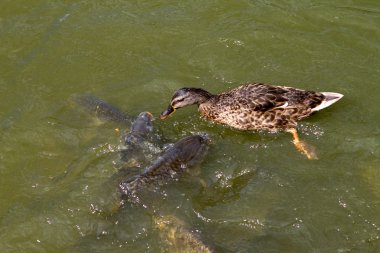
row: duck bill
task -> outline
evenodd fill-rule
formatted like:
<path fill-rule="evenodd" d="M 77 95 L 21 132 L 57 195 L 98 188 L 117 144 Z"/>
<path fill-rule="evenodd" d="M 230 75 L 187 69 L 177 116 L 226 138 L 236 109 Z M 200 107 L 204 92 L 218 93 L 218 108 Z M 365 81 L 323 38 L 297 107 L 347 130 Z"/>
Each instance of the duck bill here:
<path fill-rule="evenodd" d="M 170 104 L 167 109 L 163 112 L 161 113 L 160 118 L 161 120 L 165 119 L 170 115 L 175 112 L 175 108 L 173 108 Z"/>

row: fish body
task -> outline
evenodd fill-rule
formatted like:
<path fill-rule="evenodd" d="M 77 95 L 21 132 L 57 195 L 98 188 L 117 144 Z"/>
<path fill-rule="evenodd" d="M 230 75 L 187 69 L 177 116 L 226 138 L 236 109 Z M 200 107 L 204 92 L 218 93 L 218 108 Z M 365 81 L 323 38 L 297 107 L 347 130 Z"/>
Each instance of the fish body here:
<path fill-rule="evenodd" d="M 153 126 L 152 122 L 153 118 L 152 114 L 148 112 L 141 112 L 138 116 L 133 122 L 130 131 L 127 130 L 122 138 L 123 149 L 121 151 L 121 160 L 125 162 L 129 162 L 139 164 L 145 159 L 145 151 L 153 151 L 150 149 L 156 149 L 156 147 L 153 143 Z"/>
<path fill-rule="evenodd" d="M 145 169 L 144 173 L 125 180 L 119 184 L 119 188 L 122 194 L 128 197 L 134 195 L 139 189 L 162 185 L 171 180 L 178 178 L 180 175 L 200 162 L 206 153 L 209 141 L 207 137 L 199 135 L 193 135 L 184 138 L 175 143 L 175 144 L 167 149 L 153 162 Z"/>
<path fill-rule="evenodd" d="M 125 126 L 129 127 L 133 119 L 133 118 L 116 107 L 101 99 L 93 95 L 89 94 L 75 94 L 70 97 L 71 101 L 82 108 L 83 110 L 95 115 L 98 118 L 103 121 L 110 121 L 120 123 Z"/>
<path fill-rule="evenodd" d="M 160 232 L 161 237 L 170 245 L 170 249 L 174 252 L 183 253 L 210 253 L 215 251 L 209 246 L 205 244 L 199 234 L 195 232 L 182 220 L 174 216 L 167 215 L 163 216 L 154 216 L 153 221 L 155 226 Z"/>

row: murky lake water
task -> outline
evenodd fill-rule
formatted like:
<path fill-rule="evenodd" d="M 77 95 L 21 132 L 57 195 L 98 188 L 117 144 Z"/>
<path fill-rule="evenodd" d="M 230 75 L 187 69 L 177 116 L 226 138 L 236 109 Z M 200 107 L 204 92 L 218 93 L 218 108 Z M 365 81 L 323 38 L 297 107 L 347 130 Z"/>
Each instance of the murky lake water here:
<path fill-rule="evenodd" d="M 122 165 L 117 152 L 121 134 L 115 131 L 117 124 L 103 123 L 72 106 L 68 101 L 72 94 L 91 93 L 135 116 L 142 111 L 151 111 L 156 118 L 166 107 L 174 91 L 182 86 L 198 86 L 215 93 L 249 82 L 263 82 L 321 91 L 334 91 L 346 95 L 341 101 L 302 122 L 300 128 L 301 137 L 316 148 L 320 160 L 310 161 L 296 151 L 288 133 L 269 134 L 241 132 L 200 120 L 195 107 L 180 110 L 167 121 L 154 120 L 154 125 L 161 139 L 159 145 L 172 142 L 192 133 L 207 132 L 212 140 L 211 148 L 197 175 L 188 174 L 161 189 L 162 200 L 154 200 L 162 213 L 174 215 L 185 221 L 217 252 L 380 252 L 380 126 L 380 2 L 368 0 L 355 1 L 73 1 L 5 1 L 0 10 L 0 227 L 0 252 L 171 252 L 171 248 L 154 226 L 150 212 L 139 206 L 131 206 L 112 214 L 115 199 L 109 193 L 115 190 L 107 183 Z"/>

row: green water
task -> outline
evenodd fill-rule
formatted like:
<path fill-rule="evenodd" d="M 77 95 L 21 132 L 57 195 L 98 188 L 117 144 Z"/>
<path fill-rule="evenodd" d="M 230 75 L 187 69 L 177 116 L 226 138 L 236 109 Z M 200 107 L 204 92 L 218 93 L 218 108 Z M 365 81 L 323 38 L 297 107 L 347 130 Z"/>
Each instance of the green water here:
<path fill-rule="evenodd" d="M 235 131 L 222 126 L 212 125 L 200 119 L 194 106 L 180 110 L 168 121 L 153 121 L 164 145 L 192 133 L 207 132 L 213 143 L 197 175 L 186 174 L 178 181 L 163 187 L 160 211 L 177 216 L 189 223 L 216 252 L 380 252 L 380 108 L 380 2 L 372 0 L 311 1 L 86 1 L 2 0 L 0 13 L 0 252 L 172 252 L 153 224 L 151 214 L 139 206 L 131 206 L 113 215 L 108 215 L 114 203 L 109 193 L 113 190 L 106 182 L 121 166 L 117 151 L 121 136 L 113 129 L 119 126 L 108 123 L 104 124 L 67 103 L 70 95 L 88 92 L 104 99 L 133 115 L 150 110 L 156 117 L 166 108 L 175 89 L 185 86 L 198 86 L 215 93 L 249 82 L 263 82 L 321 91 L 334 91 L 346 95 L 340 102 L 301 122 L 300 137 L 316 148 L 320 160 L 309 161 L 294 149 L 289 133 L 261 134 Z M 246 173 L 254 175 L 245 180 L 239 180 L 239 176 Z"/>

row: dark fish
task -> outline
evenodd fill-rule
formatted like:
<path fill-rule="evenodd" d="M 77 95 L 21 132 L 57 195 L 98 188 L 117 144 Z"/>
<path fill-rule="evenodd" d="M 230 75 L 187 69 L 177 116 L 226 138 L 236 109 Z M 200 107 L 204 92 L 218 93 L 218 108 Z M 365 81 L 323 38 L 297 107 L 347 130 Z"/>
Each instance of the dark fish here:
<path fill-rule="evenodd" d="M 125 140 L 125 144 L 130 144 L 143 141 L 144 140 L 148 137 L 149 133 L 153 132 L 153 127 L 152 122 L 153 116 L 151 113 L 147 112 L 141 112 L 138 116 L 134 121 L 132 125 L 130 133 Z"/>
<path fill-rule="evenodd" d="M 121 160 L 124 162 L 129 162 L 134 165 L 141 164 L 143 160 L 145 160 L 144 154 L 147 150 L 157 148 L 152 144 L 153 140 L 153 126 L 152 122 L 153 118 L 152 114 L 148 112 L 141 112 L 134 121 L 133 118 L 116 107 L 101 99 L 91 94 L 74 94 L 69 99 L 83 110 L 95 116 L 102 121 L 110 121 L 118 123 L 127 128 L 122 138 L 123 147 L 121 151 Z"/>
<path fill-rule="evenodd" d="M 106 121 L 111 121 L 122 124 L 129 127 L 133 119 L 128 115 L 116 107 L 111 105 L 105 101 L 93 95 L 89 94 L 75 94 L 70 97 L 70 100 L 79 106 L 86 111 L 94 115 L 101 120 Z"/>
<path fill-rule="evenodd" d="M 147 112 L 141 112 L 132 124 L 131 130 L 123 138 L 123 143 L 125 147 L 121 152 L 121 160 L 125 162 L 130 161 L 134 159 L 140 161 L 144 159 L 144 151 L 151 149 L 154 145 L 149 142 L 152 138 L 153 126 L 152 121 L 153 117 L 151 113 Z"/>
<path fill-rule="evenodd" d="M 158 186 L 178 177 L 185 171 L 196 165 L 196 164 L 200 162 L 206 153 L 208 146 L 209 140 L 207 137 L 199 135 L 192 135 L 184 138 L 180 140 L 166 150 L 150 165 L 146 168 L 144 173 L 141 174 L 121 182 L 119 185 L 120 190 L 124 197 L 133 197 L 137 191 L 143 188 L 148 188 L 151 186 Z"/>

